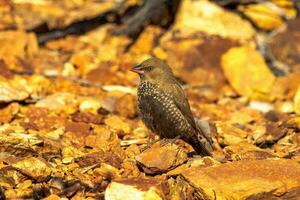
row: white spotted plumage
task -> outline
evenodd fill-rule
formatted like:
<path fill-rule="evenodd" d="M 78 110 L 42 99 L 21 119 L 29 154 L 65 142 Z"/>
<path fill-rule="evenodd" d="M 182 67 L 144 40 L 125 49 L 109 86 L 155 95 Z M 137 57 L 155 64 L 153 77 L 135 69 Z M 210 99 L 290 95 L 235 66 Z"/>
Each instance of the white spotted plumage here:
<path fill-rule="evenodd" d="M 186 134 L 192 128 L 188 122 L 180 111 L 176 106 L 170 94 L 164 92 L 160 89 L 158 85 L 152 83 L 147 81 L 143 81 L 140 85 L 138 89 L 138 106 L 139 110 L 143 110 L 143 112 L 140 112 L 142 119 L 148 128 L 162 136 L 169 138 L 173 138 L 174 131 L 177 135 Z M 167 126 L 169 128 L 163 128 Z"/>
<path fill-rule="evenodd" d="M 144 61 L 140 64 L 132 68 L 132 71 L 139 74 L 141 82 L 138 89 L 138 106 L 143 121 L 147 127 L 164 138 L 172 138 L 179 137 L 193 146 L 197 153 L 204 155 L 211 155 L 210 151 L 212 150 L 210 139 L 207 136 L 203 135 L 208 142 L 204 142 L 198 138 L 204 133 L 200 130 L 196 124 L 187 99 L 184 92 L 173 73 L 171 68 L 164 62 L 155 58 L 151 58 Z"/>

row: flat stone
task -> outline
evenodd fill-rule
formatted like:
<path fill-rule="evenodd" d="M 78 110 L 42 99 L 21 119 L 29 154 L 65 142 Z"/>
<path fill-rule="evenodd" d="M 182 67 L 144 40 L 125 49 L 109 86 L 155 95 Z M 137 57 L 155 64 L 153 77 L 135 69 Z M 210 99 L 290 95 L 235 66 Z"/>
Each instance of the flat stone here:
<path fill-rule="evenodd" d="M 141 178 L 137 178 L 135 179 L 125 179 L 117 181 L 114 181 L 110 183 L 105 192 L 105 199 L 108 200 L 133 200 L 131 199 L 140 200 L 162 200 L 161 187 L 161 181 L 153 178 L 149 179 Z"/>
<path fill-rule="evenodd" d="M 245 142 L 248 135 L 249 134 L 245 131 L 232 125 L 228 123 L 217 122 L 216 124 L 217 134 L 219 138 L 219 143 L 226 145 L 228 145 L 237 144 L 241 142 Z"/>
<path fill-rule="evenodd" d="M 174 29 L 187 34 L 197 31 L 199 32 L 203 32 L 210 35 L 216 35 L 220 36 L 224 38 L 228 38 L 240 40 L 249 40 L 254 36 L 255 32 L 251 24 L 236 14 L 225 10 L 221 7 L 209 1 L 205 0 L 200 0 L 196 1 L 190 0 L 184 0 L 179 9 L 174 26 Z"/>
<path fill-rule="evenodd" d="M 207 156 L 208 157 L 195 157 L 190 159 L 185 163 L 172 170 L 168 172 L 167 173 L 168 176 L 177 175 L 182 173 L 185 171 L 191 169 L 189 168 L 202 167 L 210 167 L 218 165 L 222 164 L 221 163 L 215 159 Z"/>
<path fill-rule="evenodd" d="M 266 149 L 262 149 L 254 145 L 250 144 L 246 142 L 243 142 L 241 143 L 225 147 L 224 149 L 226 153 L 231 160 L 261 160 L 269 158 L 273 158 L 277 157 L 277 155 L 271 151 Z"/>
<path fill-rule="evenodd" d="M 271 198 L 288 196 L 290 192 L 292 193 L 300 190 L 300 163 L 290 160 L 281 159 L 279 160 L 245 160 L 219 165 L 213 167 L 199 168 L 191 168 L 182 173 L 183 178 L 191 185 L 199 191 L 199 195 L 204 199 L 271 199 Z"/>
<path fill-rule="evenodd" d="M 74 112 L 74 111 L 78 105 L 77 99 L 76 98 L 74 94 L 63 92 L 59 92 L 48 96 L 41 100 L 36 103 L 36 106 L 39 107 L 47 108 L 51 110 L 70 110 L 70 112 Z"/>
<path fill-rule="evenodd" d="M 91 112 L 76 112 L 71 115 L 73 123 L 74 122 L 82 122 L 87 123 L 102 124 L 104 123 L 102 115 L 98 115 Z"/>
<path fill-rule="evenodd" d="M 11 166 L 20 171 L 24 174 L 28 176 L 38 182 L 41 182 L 46 180 L 48 179 L 52 172 L 52 170 L 49 165 L 44 161 L 38 158 L 32 157 L 31 158 L 25 159 L 24 159 L 13 164 Z"/>
<path fill-rule="evenodd" d="M 185 162 L 187 159 L 187 154 L 183 149 L 176 145 L 171 143 L 166 143 L 168 144 L 155 144 L 150 148 L 146 150 L 137 156 L 136 155 L 136 159 L 142 167 L 146 173 L 153 174 L 158 173 L 162 173 L 170 170 Z"/>
<path fill-rule="evenodd" d="M 45 77 L 38 75 L 34 75 L 29 77 L 28 78 L 19 76 L 15 76 L 11 79 L 5 79 L 1 77 L 0 80 L 0 102 L 5 102 L 20 101 L 24 100 L 28 98 L 35 99 L 40 98 L 41 95 L 49 85 L 49 79 L 48 81 Z"/>
<path fill-rule="evenodd" d="M 5 80 L 1 81 L 0 82 L 0 102 L 5 102 L 20 101 L 25 99 L 29 97 L 29 93 L 25 90 L 22 87 L 21 89 L 16 87 L 15 87 Z"/>

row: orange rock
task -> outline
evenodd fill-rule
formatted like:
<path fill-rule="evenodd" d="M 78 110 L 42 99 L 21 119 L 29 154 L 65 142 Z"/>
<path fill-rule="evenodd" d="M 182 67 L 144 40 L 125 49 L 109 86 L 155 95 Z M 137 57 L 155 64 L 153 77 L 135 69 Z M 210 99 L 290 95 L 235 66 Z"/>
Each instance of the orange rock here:
<path fill-rule="evenodd" d="M 279 160 L 247 160 L 224 164 L 213 167 L 200 168 L 191 168 L 182 173 L 182 175 L 187 182 L 199 191 L 200 197 L 204 199 L 234 199 L 263 198 L 268 199 L 279 195 L 280 197 L 289 196 L 289 193 L 300 187 L 300 165 L 296 161 L 281 159 Z M 285 191 L 279 194 L 275 191 L 282 191 L 283 188 Z"/>
<path fill-rule="evenodd" d="M 131 53 L 139 55 L 142 54 L 150 54 L 154 46 L 156 41 L 160 35 L 162 31 L 159 27 L 153 26 L 147 26 L 135 42 L 131 47 L 130 49 Z"/>
<path fill-rule="evenodd" d="M 123 177 L 132 178 L 136 178 L 140 176 L 141 176 L 142 173 L 140 171 L 134 160 L 130 160 L 126 159 L 122 164 L 122 169 L 124 170 L 122 174 Z"/>
<path fill-rule="evenodd" d="M 246 142 L 244 142 L 237 144 L 228 146 L 224 149 L 226 153 L 230 158 L 232 160 L 261 160 L 269 158 L 274 158 L 278 157 L 275 153 L 269 150 L 269 151 L 265 149 L 262 149 Z"/>
<path fill-rule="evenodd" d="M 6 64 L 11 68 L 16 69 L 28 69 L 27 63 L 26 65 L 25 63 L 25 59 L 29 59 L 33 57 L 38 51 L 39 49 L 36 36 L 32 33 L 28 33 L 20 31 L 3 31 L 1 32 L 0 33 L 0 47 L 1 45 L 0 54 L 0 59 L 3 59 Z"/>
<path fill-rule="evenodd" d="M 115 109 L 117 113 L 124 117 L 131 118 L 133 118 L 137 116 L 137 106 L 136 98 L 132 95 L 126 94 L 117 99 Z"/>
<path fill-rule="evenodd" d="M 82 122 L 73 122 L 67 121 L 65 127 L 66 127 L 65 131 L 68 132 L 74 133 L 74 134 L 79 136 L 83 136 L 85 137 L 89 135 L 90 133 L 91 126 L 89 124 Z"/>
<path fill-rule="evenodd" d="M 158 143 L 147 149 L 140 154 L 136 156 L 136 159 L 143 168 L 146 173 L 151 174 L 162 173 L 170 170 L 185 162 L 187 159 L 187 152 L 178 146 L 174 144 L 169 143 L 165 144 L 160 144 Z"/>
<path fill-rule="evenodd" d="M 108 117 L 105 120 L 105 124 L 106 124 L 114 130 L 117 131 L 122 131 L 126 134 L 128 134 L 131 130 L 131 128 L 129 124 L 124 120 L 120 117 L 116 115 L 112 115 Z"/>
<path fill-rule="evenodd" d="M 3 123 L 9 123 L 15 116 L 19 111 L 19 104 L 17 103 L 12 103 L 10 104 L 6 107 L 5 108 L 0 110 L 0 122 Z"/>
<path fill-rule="evenodd" d="M 116 133 L 111 131 L 104 126 L 98 126 L 94 127 L 93 133 L 86 137 L 85 141 L 85 145 L 94 148 L 95 150 L 99 149 L 105 152 L 109 152 L 113 151 L 119 158 L 124 159 L 125 157 L 125 153 L 123 149 L 122 149 L 120 145 L 120 141 L 117 134 Z"/>
<path fill-rule="evenodd" d="M 30 107 L 29 108 L 25 114 L 28 119 L 21 123 L 22 126 L 27 129 L 40 130 L 51 130 L 51 129 L 63 126 L 65 123 L 66 118 L 59 116 L 49 116 L 50 111 L 46 108 L 32 107 L 34 106 Z"/>
<path fill-rule="evenodd" d="M 71 116 L 73 122 L 82 122 L 86 123 L 103 124 L 104 122 L 104 120 L 102 116 L 101 115 L 97 115 L 90 112 L 75 112 L 77 113 L 73 113 Z"/>
<path fill-rule="evenodd" d="M 80 76 L 83 76 L 87 74 L 88 72 L 97 67 L 97 63 L 94 61 L 94 57 L 93 52 L 86 50 L 84 50 L 74 54 L 73 55 L 70 62 L 76 67 L 78 71 Z"/>

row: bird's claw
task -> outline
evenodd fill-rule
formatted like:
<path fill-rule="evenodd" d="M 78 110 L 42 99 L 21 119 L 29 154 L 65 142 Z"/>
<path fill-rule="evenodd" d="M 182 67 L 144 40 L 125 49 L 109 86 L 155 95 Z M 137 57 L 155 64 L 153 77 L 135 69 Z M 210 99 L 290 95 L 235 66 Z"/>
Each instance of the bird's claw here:
<path fill-rule="evenodd" d="M 172 144 L 170 145 L 175 144 L 176 140 L 180 139 L 180 136 L 176 136 L 175 138 L 169 139 L 163 138 L 160 142 L 160 146 L 162 147 L 168 144 Z"/>

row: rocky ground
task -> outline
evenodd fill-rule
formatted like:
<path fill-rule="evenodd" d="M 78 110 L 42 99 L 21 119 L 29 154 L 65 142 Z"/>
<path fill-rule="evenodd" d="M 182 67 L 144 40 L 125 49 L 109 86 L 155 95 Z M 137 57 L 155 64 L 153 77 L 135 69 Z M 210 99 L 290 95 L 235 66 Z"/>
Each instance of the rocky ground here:
<path fill-rule="evenodd" d="M 163 13 L 158 23 L 151 19 L 141 22 L 140 32 L 131 26 L 134 15 L 139 16 L 139 11 L 145 11 L 148 7 L 139 0 L 116 1 L 74 0 L 57 1 L 53 0 L 30 1 L 26 0 L 0 0 L 0 195 L 0 199 L 104 199 L 111 200 L 136 199 L 141 200 L 178 199 L 296 199 L 300 197 L 300 23 L 295 4 L 290 0 L 250 1 L 226 1 L 182 0 L 179 5 L 164 6 L 169 12 Z M 150 56 L 158 57 L 168 62 L 185 89 L 194 114 L 200 120 L 208 122 L 216 149 L 211 157 L 196 156 L 191 146 L 180 140 L 170 143 L 158 141 L 149 147 L 148 138 L 152 135 L 145 127 L 138 116 L 136 105 L 136 87 L 140 78 L 128 70 Z M 176 12 L 170 12 L 176 6 Z"/>

